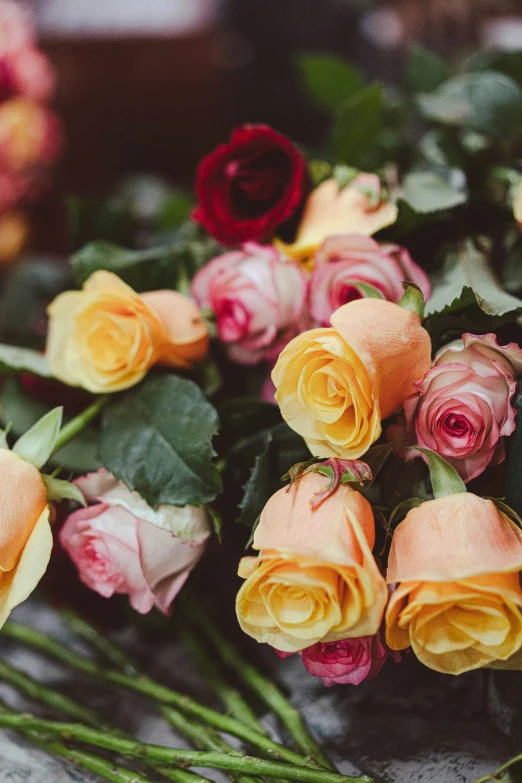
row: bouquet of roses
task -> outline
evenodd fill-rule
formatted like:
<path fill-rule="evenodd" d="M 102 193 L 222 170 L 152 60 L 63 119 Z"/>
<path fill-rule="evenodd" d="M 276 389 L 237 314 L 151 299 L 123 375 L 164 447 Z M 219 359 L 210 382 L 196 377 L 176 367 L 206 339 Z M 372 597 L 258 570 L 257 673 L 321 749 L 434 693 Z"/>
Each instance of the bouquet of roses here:
<path fill-rule="evenodd" d="M 334 124 L 326 152 L 305 154 L 288 138 L 264 125 L 245 125 L 199 163 L 192 218 L 144 246 L 127 249 L 102 239 L 77 251 L 70 261 L 77 288 L 62 291 L 49 303 L 45 353 L 0 344 L 5 428 L 0 455 L 2 585 L 0 607 L 2 621 L 36 586 L 48 565 L 53 539 L 71 556 L 83 583 L 104 597 L 125 593 L 138 614 L 157 608 L 166 616 L 213 533 L 228 538 L 233 516 L 249 528 L 255 555 L 240 559 L 236 614 L 243 631 L 281 656 L 300 654 L 307 671 L 330 684 L 358 684 L 377 675 L 389 657 L 398 664 L 409 649 L 425 666 L 454 676 L 475 668 L 522 668 L 522 544 L 516 387 L 522 370 L 520 277 L 522 58 L 494 54 L 468 61 L 452 75 L 434 55 L 417 49 L 407 61 L 405 93 L 388 94 L 380 85 L 367 85 L 348 63 L 323 56 L 303 57 L 298 64 L 304 83 Z M 267 739 L 243 704 L 234 699 L 235 724 L 136 673 L 108 643 L 76 620 L 75 625 L 121 672 L 82 661 L 26 629 L 7 623 L 6 632 L 100 678 L 139 689 L 161 702 L 238 737 L 293 767 L 243 759 L 221 745 L 225 760 L 147 748 L 112 734 L 105 740 L 90 729 L 4 714 L 0 724 L 35 732 L 40 742 L 57 735 L 166 764 L 205 762 L 244 773 L 335 783 L 329 763 L 275 686 L 241 661 L 217 628 L 199 617 L 220 652 L 284 721 L 303 757 Z"/>

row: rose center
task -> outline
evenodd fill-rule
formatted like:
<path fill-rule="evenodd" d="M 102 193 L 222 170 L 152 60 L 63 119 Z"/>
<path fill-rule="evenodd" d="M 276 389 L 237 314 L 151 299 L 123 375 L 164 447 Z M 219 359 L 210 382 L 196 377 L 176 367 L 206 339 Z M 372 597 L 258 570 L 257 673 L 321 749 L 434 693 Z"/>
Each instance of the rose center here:
<path fill-rule="evenodd" d="M 261 216 L 272 208 L 282 196 L 286 184 L 290 177 L 290 162 L 287 155 L 282 150 L 270 150 L 263 153 L 253 160 L 240 162 L 232 161 L 226 166 L 226 174 L 230 182 L 230 193 L 232 210 L 237 219 L 251 219 Z"/>
<path fill-rule="evenodd" d="M 231 299 L 224 299 L 216 306 L 216 314 L 220 339 L 224 342 L 236 342 L 246 335 L 247 336 L 251 317 L 249 312 L 240 301 Z"/>

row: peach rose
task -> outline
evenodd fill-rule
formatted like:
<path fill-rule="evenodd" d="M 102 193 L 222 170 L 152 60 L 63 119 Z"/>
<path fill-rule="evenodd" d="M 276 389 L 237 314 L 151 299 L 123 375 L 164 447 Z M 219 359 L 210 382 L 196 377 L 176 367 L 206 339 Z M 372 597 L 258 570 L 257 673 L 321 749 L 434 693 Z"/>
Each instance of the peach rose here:
<path fill-rule="evenodd" d="M 494 661 L 507 659 L 522 646 L 522 593 L 518 574 L 522 567 L 522 531 L 489 500 L 467 493 L 459 493 L 429 501 L 410 511 L 394 532 L 386 581 L 395 586 L 386 613 L 387 643 L 391 649 L 400 650 L 411 645 L 415 654 L 423 664 L 438 671 L 455 674 L 489 665 Z"/>
<path fill-rule="evenodd" d="M 284 652 L 300 651 L 320 641 L 327 642 L 375 634 L 379 628 L 387 598 L 387 590 L 372 553 L 375 535 L 373 512 L 370 505 L 362 495 L 347 485 L 341 485 L 314 511 L 310 502 L 315 493 L 324 489 L 326 477 L 310 472 L 293 484 L 278 491 L 266 504 L 254 536 L 253 547 L 260 551 L 259 558 L 247 557 L 240 562 L 239 575 L 246 579 L 237 596 L 236 609 L 240 627 L 259 642 L 265 642 Z"/>
<path fill-rule="evenodd" d="M 72 386 L 80 386 L 94 393 L 118 391 L 136 385 L 154 364 L 159 363 L 176 367 L 189 367 L 206 353 L 208 345 L 207 330 L 198 308 L 188 299 L 175 291 L 160 291 L 139 295 L 112 273 L 98 270 L 87 280 L 82 291 L 68 291 L 58 296 L 49 307 L 50 324 L 47 345 L 47 356 L 54 375 L 60 380 Z"/>
<path fill-rule="evenodd" d="M 404 294 L 403 281 L 410 281 L 419 286 L 427 301 L 431 290 L 429 279 L 421 268 L 414 263 L 406 249 L 395 245 L 381 245 L 371 238 L 356 233 L 331 236 L 324 241 L 315 255 L 314 268 L 310 281 L 309 294 L 310 312 L 319 325 L 325 326 L 329 324 L 331 314 L 345 303 L 365 296 L 356 285 L 361 283 L 370 285 L 377 289 L 387 301 L 398 302 Z"/>
<path fill-rule="evenodd" d="M 8 212 L 0 215 L 0 264 L 9 263 L 19 256 L 25 244 L 28 234 L 28 226 L 27 221 L 21 212 Z"/>
<path fill-rule="evenodd" d="M 290 245 L 279 243 L 287 255 L 300 261 L 306 262 L 326 238 L 334 235 L 354 233 L 370 236 L 385 227 L 394 223 L 397 218 L 397 206 L 381 198 L 381 182 L 375 174 L 361 173 L 343 189 L 339 189 L 337 182 L 333 179 L 327 180 L 319 185 L 309 196 L 305 206 L 295 242 Z"/>
<path fill-rule="evenodd" d="M 0 458 L 0 627 L 4 624 L 13 608 L 24 601 L 33 591 L 45 572 L 49 561 L 52 547 L 52 536 L 49 520 L 45 485 L 38 470 L 15 453 L 6 449 L 0 449 Z"/>
<path fill-rule="evenodd" d="M 3 164 L 16 172 L 24 172 L 37 165 L 52 163 L 57 157 L 61 144 L 61 137 L 58 120 L 51 111 L 37 102 L 25 97 L 15 97 L 0 104 L 0 158 Z"/>
<path fill-rule="evenodd" d="M 277 391 L 276 398 L 284 418 L 291 427 L 303 437 L 314 456 L 356 459 L 364 454 L 381 434 L 381 421 L 395 412 L 414 389 L 413 384 L 425 375 L 431 364 L 431 343 L 428 333 L 422 328 L 419 316 L 390 302 L 376 299 L 359 299 L 342 306 L 331 316 L 332 327 L 311 330 L 293 339 L 280 355 L 272 375 Z"/>

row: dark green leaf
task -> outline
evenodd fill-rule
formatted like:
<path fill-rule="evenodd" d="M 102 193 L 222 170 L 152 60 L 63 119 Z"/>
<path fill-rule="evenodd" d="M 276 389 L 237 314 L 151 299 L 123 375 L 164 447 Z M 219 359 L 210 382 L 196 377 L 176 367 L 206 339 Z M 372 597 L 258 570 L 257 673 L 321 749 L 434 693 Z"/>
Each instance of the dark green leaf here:
<path fill-rule="evenodd" d="M 304 85 L 311 99 L 321 108 L 328 111 L 336 111 L 343 102 L 362 89 L 364 85 L 364 80 L 361 73 L 354 67 L 344 60 L 333 56 L 322 54 L 304 54 L 297 57 L 297 66 Z"/>
<path fill-rule="evenodd" d="M 221 489 L 221 479 L 212 459 L 213 455 L 212 440 L 218 429 L 218 415 L 197 385 L 184 378 L 171 375 L 159 377 L 149 377 L 139 386 L 117 399 L 104 411 L 100 455 L 104 466 L 131 489 L 136 491 L 153 507 L 163 504 L 179 506 L 188 505 L 199 505 L 213 500 Z"/>
<path fill-rule="evenodd" d="M 408 54 L 406 61 L 404 77 L 406 84 L 410 91 L 415 92 L 430 92 L 438 87 L 448 77 L 448 69 L 444 60 L 433 52 L 421 46 L 415 46 Z"/>
<path fill-rule="evenodd" d="M 178 276 L 175 259 L 170 248 L 157 248 L 141 251 L 136 251 L 123 248 L 105 241 L 98 241 L 87 245 L 72 256 L 71 263 L 76 282 L 81 286 L 95 271 L 104 270 L 112 272 L 137 291 L 145 291 L 176 287 Z"/>
<path fill-rule="evenodd" d="M 185 191 L 175 190 L 170 193 L 166 198 L 161 207 L 157 217 L 158 227 L 160 231 L 168 231 L 179 228 L 189 217 L 194 203 L 191 195 Z"/>
<path fill-rule="evenodd" d="M 401 194 L 401 198 L 416 212 L 422 214 L 447 210 L 458 206 L 466 202 L 467 198 L 465 193 L 451 185 L 434 172 L 428 171 L 418 171 L 407 174 L 404 180 Z"/>
<path fill-rule="evenodd" d="M 459 75 L 445 82 L 434 92 L 418 97 L 419 104 L 425 116 L 443 124 L 462 126 L 494 138 L 503 139 L 522 129 L 522 90 L 519 85 L 505 74 L 492 71 L 482 71 Z"/>
<path fill-rule="evenodd" d="M 262 430 L 271 428 L 283 422 L 278 406 L 253 397 L 242 397 L 240 398 L 230 398 L 224 401 L 219 407 L 219 414 L 222 433 L 234 437 L 247 438 L 258 433 Z"/>
<path fill-rule="evenodd" d="M 357 164 L 362 156 L 374 143 L 382 127 L 383 103 L 382 89 L 380 85 L 374 84 L 355 94 L 341 105 L 333 130 L 332 139 L 332 146 L 334 154 L 338 160 L 352 166 Z"/>

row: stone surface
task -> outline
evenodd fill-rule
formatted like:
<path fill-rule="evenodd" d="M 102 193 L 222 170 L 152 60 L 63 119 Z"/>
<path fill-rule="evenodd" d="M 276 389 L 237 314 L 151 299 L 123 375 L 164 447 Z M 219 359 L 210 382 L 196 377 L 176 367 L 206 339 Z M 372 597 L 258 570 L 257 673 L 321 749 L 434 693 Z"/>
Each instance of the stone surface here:
<path fill-rule="evenodd" d="M 509 739 L 495 724 L 511 725 L 498 717 L 505 714 L 498 705 L 491 715 L 488 707 L 492 686 L 488 672 L 476 672 L 453 678 L 427 671 L 410 655 L 399 665 L 388 662 L 377 679 L 357 687 L 343 686 L 324 688 L 319 680 L 308 675 L 297 656 L 281 661 L 271 655 L 268 659 L 315 733 L 339 762 L 340 770 L 347 774 L 365 773 L 385 783 L 470 783 L 496 768 L 513 754 Z M 2 653 L 16 665 L 50 684 L 54 684 L 90 706 L 99 710 L 116 723 L 147 741 L 181 747 L 188 746 L 157 717 L 144 698 L 111 688 L 94 687 L 89 679 L 72 673 L 2 638 Z M 48 756 L 11 733 L 1 732 L 0 737 L 0 783 L 95 783 L 97 779 Z M 158 645 L 155 640 L 152 649 L 139 650 L 159 678 L 207 702 L 212 701 L 207 688 L 180 645 L 174 642 Z M 55 612 L 32 600 L 16 611 L 13 618 L 60 637 L 71 646 L 75 645 Z M 0 684 L 0 697 L 17 708 L 36 709 L 7 686 Z M 117 637 L 132 647 L 136 640 L 131 630 Z M 225 780 L 220 773 L 204 773 L 216 781 Z M 266 724 L 279 731 L 274 719 L 267 716 Z M 38 714 L 51 714 L 39 707 Z"/>

